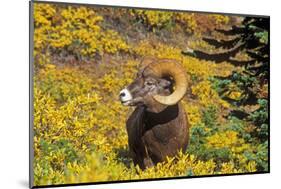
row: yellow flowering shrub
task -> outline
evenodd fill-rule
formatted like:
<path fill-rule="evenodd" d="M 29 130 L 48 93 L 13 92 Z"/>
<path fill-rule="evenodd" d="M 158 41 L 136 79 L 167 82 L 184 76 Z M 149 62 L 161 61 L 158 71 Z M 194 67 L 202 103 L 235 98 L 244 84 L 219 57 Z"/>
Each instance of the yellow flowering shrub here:
<path fill-rule="evenodd" d="M 213 30 L 214 28 L 218 28 L 222 26 L 227 24 L 230 20 L 229 16 L 227 16 L 216 14 L 209 14 L 189 13 L 190 14 L 182 13 L 177 13 L 175 16 L 175 20 L 184 26 L 187 32 L 189 33 L 193 33 L 198 36 L 199 36 L 207 32 L 209 32 Z"/>
<path fill-rule="evenodd" d="M 150 30 L 151 28 L 153 32 L 156 29 L 161 29 L 169 26 L 170 28 L 172 24 L 183 28 L 186 32 L 195 34 L 195 35 L 199 36 L 204 33 L 212 31 L 214 29 L 228 24 L 231 18 L 228 16 L 217 14 L 201 14 L 197 13 L 177 12 L 160 11 L 152 10 L 138 10 L 130 9 L 130 14 L 137 20 L 139 20 L 145 24 Z"/>
<path fill-rule="evenodd" d="M 188 120 L 191 126 L 193 126 L 200 123 L 201 121 L 201 115 L 200 106 L 183 101 L 184 106 L 187 114 Z"/>
<path fill-rule="evenodd" d="M 244 150 L 242 149 L 247 149 L 248 147 L 244 140 L 238 137 L 238 133 L 234 131 L 224 131 L 226 132 L 217 133 L 211 136 L 207 137 L 207 144 L 206 144 L 208 148 L 219 148 L 226 147 L 230 149 L 231 151 L 236 152 L 240 152 Z"/>
<path fill-rule="evenodd" d="M 149 10 L 131 10 L 131 15 L 141 20 L 152 29 L 159 28 L 163 27 L 171 21 L 174 13 L 170 12 L 161 11 Z"/>
<path fill-rule="evenodd" d="M 222 163 L 221 169 L 220 173 L 224 174 L 235 173 L 244 173 L 245 171 L 250 172 L 255 172 L 257 171 L 256 167 L 256 163 L 253 161 L 249 161 L 244 168 L 244 171 L 241 167 L 240 169 L 235 168 L 235 166 L 234 162 L 232 162 Z"/>
<path fill-rule="evenodd" d="M 196 30 L 196 27 L 198 27 L 197 23 L 195 19 L 195 13 L 188 14 L 182 13 L 178 13 L 176 16 L 176 20 L 185 25 L 186 27 L 186 31 L 191 33 Z"/>
<path fill-rule="evenodd" d="M 117 32 L 110 29 L 106 30 L 101 27 L 103 20 L 103 18 L 96 13 L 95 10 L 81 6 L 67 6 L 65 7 L 57 5 L 43 4 L 37 3 L 39 4 L 35 4 L 34 13 L 34 45 L 35 55 L 41 54 L 43 52 L 50 51 L 60 53 L 67 51 L 77 56 L 87 56 L 91 57 L 98 53 L 102 54 L 105 53 L 114 53 L 121 50 L 126 51 L 128 50 L 128 44 L 119 36 Z"/>
<path fill-rule="evenodd" d="M 179 47 L 170 46 L 160 43 L 156 43 L 145 40 L 144 40 L 134 47 L 133 48 L 134 52 L 141 56 L 153 56 L 159 58 L 164 58 L 173 59 L 177 60 L 183 64 L 190 76 L 191 75 L 197 77 L 206 79 L 209 77 L 217 75 L 218 76 L 228 76 L 231 72 L 233 70 L 233 66 L 228 63 L 223 63 L 219 65 L 212 62 L 204 61 L 199 61 L 198 59 L 186 56 L 181 53 L 182 51 Z"/>
<path fill-rule="evenodd" d="M 33 96 L 34 136 L 33 140 L 34 156 L 34 185 L 58 184 L 155 178 L 253 172 L 263 170 L 262 166 L 267 160 L 264 154 L 256 153 L 256 148 L 263 152 L 267 146 L 257 145 L 248 138 L 252 127 L 247 122 L 224 118 L 220 114 L 231 109 L 230 105 L 221 99 L 212 84 L 211 78 L 218 76 L 228 76 L 236 68 L 227 63 L 215 64 L 209 61 L 203 61 L 183 55 L 182 48 L 174 43 L 165 42 L 156 38 L 154 31 L 146 30 L 147 39 L 126 36 L 126 43 L 114 24 L 105 23 L 109 17 L 124 19 L 142 19 L 145 27 L 159 28 L 164 29 L 167 24 L 176 19 L 176 24 L 183 24 L 183 20 L 188 22 L 188 27 L 195 32 L 202 32 L 198 21 L 199 15 L 195 13 L 175 13 L 143 10 L 127 11 L 121 8 L 119 13 L 108 8 L 100 10 L 88 7 L 78 6 L 65 6 L 36 3 L 34 14 L 35 25 L 34 36 L 34 52 L 35 68 Z M 125 124 L 133 108 L 123 106 L 118 99 L 119 90 L 133 81 L 139 66 L 140 59 L 146 56 L 174 59 L 182 64 L 188 75 L 188 89 L 187 94 L 182 101 L 183 106 L 186 111 L 190 125 L 190 140 L 187 152 L 179 152 L 176 157 L 167 158 L 166 162 L 159 163 L 153 167 L 143 170 L 134 165 L 128 153 L 128 141 Z M 94 61 L 87 63 L 82 61 L 75 64 L 64 62 L 53 61 L 55 56 L 60 56 L 64 58 L 68 56 L 87 57 Z M 219 15 L 212 15 L 203 17 L 216 25 L 227 24 L 229 18 Z M 197 35 L 193 35 L 189 44 L 203 48 L 209 48 Z M 228 95 L 234 98 L 239 98 L 239 91 Z"/>
<path fill-rule="evenodd" d="M 211 104 L 217 104 L 223 107 L 229 107 L 229 104 L 221 99 L 218 95 L 216 91 L 211 87 L 211 85 L 210 81 L 206 80 L 206 81 L 199 82 L 196 86 L 192 87 L 192 94 L 196 95 L 198 97 L 199 101 L 199 102 L 202 106 L 206 107 Z"/>

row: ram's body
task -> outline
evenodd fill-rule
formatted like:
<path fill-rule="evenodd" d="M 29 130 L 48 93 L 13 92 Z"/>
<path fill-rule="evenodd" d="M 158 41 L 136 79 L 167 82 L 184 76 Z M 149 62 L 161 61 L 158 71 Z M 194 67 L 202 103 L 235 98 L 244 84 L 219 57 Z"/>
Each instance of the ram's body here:
<path fill-rule="evenodd" d="M 134 163 L 139 165 L 143 169 L 152 166 L 157 163 L 165 160 L 167 156 L 171 157 L 176 155 L 179 150 L 185 151 L 188 143 L 188 127 L 187 118 L 184 110 L 180 103 L 175 105 L 166 107 L 162 112 L 156 113 L 148 112 L 144 106 L 137 107 L 131 115 L 128 120 L 126 125 L 128 134 L 129 146 L 130 154 L 133 159 Z"/>
<path fill-rule="evenodd" d="M 135 80 L 120 92 L 120 101 L 127 106 L 134 106 L 136 107 L 134 111 L 129 117 L 126 124 L 128 136 L 129 150 L 135 164 L 139 165 L 143 169 L 154 165 L 159 162 L 165 161 L 167 156 L 175 156 L 180 150 L 185 151 L 188 143 L 188 129 L 189 125 L 187 119 L 185 111 L 180 102 L 187 90 L 187 75 L 185 70 L 180 64 L 172 60 L 162 59 L 147 59 L 141 63 L 143 68 L 139 71 Z"/>

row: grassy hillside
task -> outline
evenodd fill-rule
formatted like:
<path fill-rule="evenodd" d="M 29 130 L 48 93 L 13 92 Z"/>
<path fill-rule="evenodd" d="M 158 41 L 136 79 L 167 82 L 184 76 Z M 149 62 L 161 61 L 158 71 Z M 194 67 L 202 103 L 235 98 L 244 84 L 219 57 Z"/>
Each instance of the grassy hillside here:
<path fill-rule="evenodd" d="M 216 50 L 201 39 L 205 36 L 215 37 L 221 35 L 213 31 L 217 28 L 228 28 L 232 25 L 240 25 L 243 18 L 234 16 L 210 15 L 191 13 L 170 12 L 143 10 L 100 8 L 36 3 L 34 14 L 34 71 L 34 181 L 35 185 L 106 181 L 151 178 L 256 172 L 268 171 L 267 147 L 267 141 L 261 141 L 259 137 L 252 134 L 257 127 L 256 123 L 228 115 L 230 111 L 236 107 L 221 98 L 218 93 L 219 88 L 214 79 L 217 76 L 227 76 L 240 69 L 226 62 L 219 64 L 183 55 L 182 52 L 187 48 L 195 48 L 212 51 Z M 189 146 L 186 152 L 179 152 L 178 157 L 170 158 L 165 162 L 143 171 L 133 164 L 131 159 L 128 155 L 128 146 L 125 125 L 126 120 L 133 108 L 122 106 L 118 99 L 119 91 L 133 80 L 137 71 L 140 60 L 145 56 L 151 56 L 161 58 L 169 58 L 177 60 L 184 66 L 189 77 L 189 88 L 183 102 L 191 125 Z M 227 95 L 233 98 L 239 98 L 242 92 L 238 90 L 234 90 Z"/>

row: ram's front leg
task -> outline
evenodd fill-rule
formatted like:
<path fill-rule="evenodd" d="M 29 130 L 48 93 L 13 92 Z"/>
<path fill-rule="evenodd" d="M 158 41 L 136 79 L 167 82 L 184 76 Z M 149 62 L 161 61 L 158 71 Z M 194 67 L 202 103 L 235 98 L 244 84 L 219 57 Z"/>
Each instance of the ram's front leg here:
<path fill-rule="evenodd" d="M 152 167 L 154 164 L 151 159 L 145 151 L 146 150 L 142 150 L 140 151 L 145 153 L 136 154 L 134 151 L 130 150 L 130 155 L 132 158 L 135 166 L 136 165 L 137 165 L 143 170 L 147 168 Z"/>
<path fill-rule="evenodd" d="M 154 164 L 151 158 L 149 157 L 145 157 L 143 161 L 144 161 L 144 169 L 151 167 L 155 166 L 154 165 Z"/>
<path fill-rule="evenodd" d="M 144 155 L 143 159 L 144 169 L 151 167 L 155 166 L 154 165 L 153 161 L 152 160 L 149 155 L 147 148 L 145 145 L 144 141 L 142 139 L 142 141 L 144 145 Z"/>

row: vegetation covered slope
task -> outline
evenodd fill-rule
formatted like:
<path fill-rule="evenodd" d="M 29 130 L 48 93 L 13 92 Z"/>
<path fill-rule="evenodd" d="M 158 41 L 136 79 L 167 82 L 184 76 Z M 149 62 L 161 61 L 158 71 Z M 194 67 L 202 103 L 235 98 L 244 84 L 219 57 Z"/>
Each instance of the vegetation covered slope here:
<path fill-rule="evenodd" d="M 268 145 L 257 136 L 252 136 L 252 132 L 258 123 L 228 115 L 238 107 L 220 98 L 218 85 L 214 85 L 214 78 L 230 76 L 235 70 L 240 69 L 225 61 L 219 64 L 209 61 L 187 56 L 181 52 L 187 48 L 197 48 L 211 51 L 216 49 L 201 39 L 204 35 L 215 37 L 220 34 L 213 32 L 215 28 L 228 28 L 232 25 L 243 25 L 240 17 L 216 15 L 216 14 L 207 15 L 195 13 L 165 12 L 161 11 L 102 8 L 36 3 L 34 14 L 34 133 L 34 185 L 40 185 L 139 179 L 184 176 L 257 172 L 263 172 L 268 170 Z M 128 154 L 127 136 L 125 126 L 126 120 L 132 109 L 121 105 L 118 99 L 119 91 L 133 80 L 137 71 L 140 60 L 145 56 L 175 59 L 182 63 L 189 77 L 189 88 L 183 102 L 188 115 L 188 119 L 191 124 L 189 146 L 186 152 L 180 152 L 177 156 L 144 171 L 140 170 L 138 166 L 134 166 Z M 238 90 L 228 94 L 233 98 L 238 98 L 242 95 Z M 264 88 L 259 90 L 266 92 Z"/>

